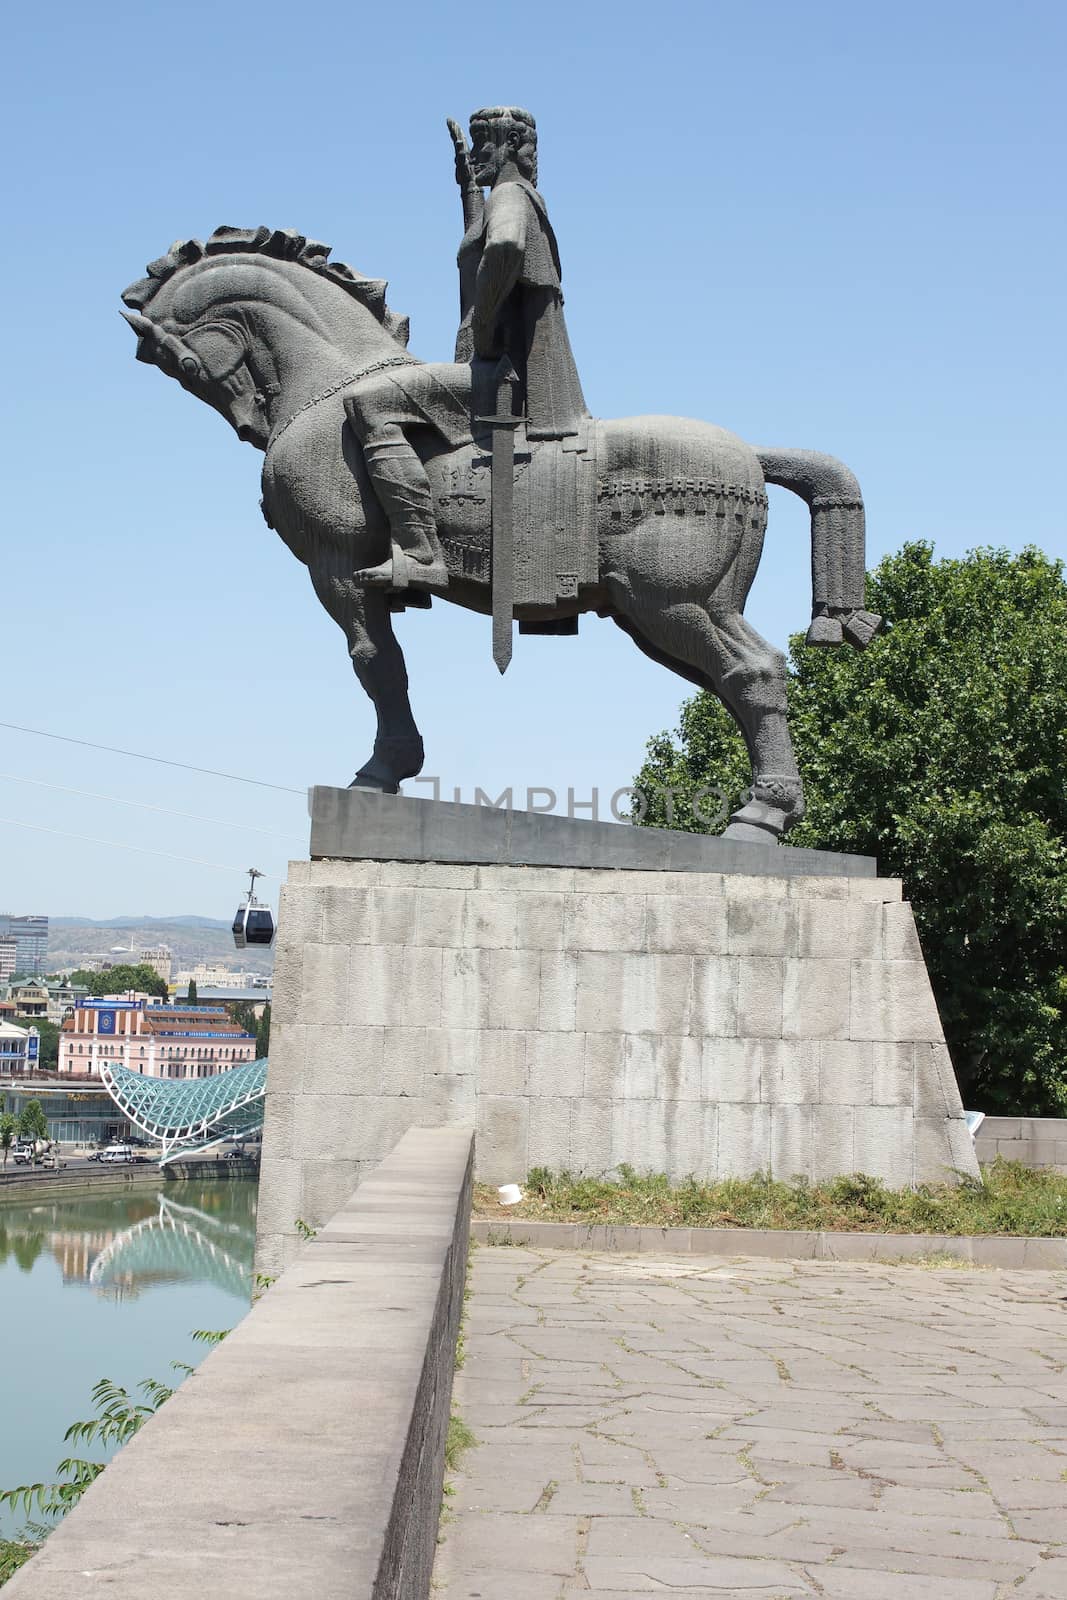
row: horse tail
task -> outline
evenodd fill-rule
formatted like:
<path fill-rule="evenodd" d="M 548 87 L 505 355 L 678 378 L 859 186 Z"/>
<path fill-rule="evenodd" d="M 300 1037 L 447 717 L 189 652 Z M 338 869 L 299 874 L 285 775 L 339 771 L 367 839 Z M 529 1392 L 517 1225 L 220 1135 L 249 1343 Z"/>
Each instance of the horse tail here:
<path fill-rule="evenodd" d="M 813 611 L 806 643 L 828 647 L 847 641 L 857 649 L 864 649 L 884 626 L 883 618 L 865 609 L 865 512 L 858 479 L 844 464 L 829 455 L 802 449 L 756 448 L 766 482 L 786 488 L 805 500 L 811 512 Z"/>

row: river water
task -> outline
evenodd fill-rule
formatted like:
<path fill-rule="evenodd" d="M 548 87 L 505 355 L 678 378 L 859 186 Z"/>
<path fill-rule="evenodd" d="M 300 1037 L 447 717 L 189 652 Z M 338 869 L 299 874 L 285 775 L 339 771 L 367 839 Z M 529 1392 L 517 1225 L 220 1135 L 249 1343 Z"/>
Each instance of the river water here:
<path fill-rule="evenodd" d="M 256 1205 L 255 1181 L 168 1183 L 164 1189 L 52 1200 L 0 1202 L 0 1488 L 54 1479 L 57 1463 L 73 1451 L 62 1438 L 71 1422 L 92 1417 L 91 1390 L 98 1378 L 107 1377 L 131 1389 L 144 1377 L 178 1383 L 171 1362 L 199 1363 L 211 1347 L 191 1338 L 194 1329 L 230 1329 L 244 1314 L 250 1304 Z M 0 1535 L 9 1535 L 24 1523 L 25 1515 L 0 1509 Z M 99 1461 L 111 1453 L 94 1445 L 73 1449 L 74 1454 Z"/>

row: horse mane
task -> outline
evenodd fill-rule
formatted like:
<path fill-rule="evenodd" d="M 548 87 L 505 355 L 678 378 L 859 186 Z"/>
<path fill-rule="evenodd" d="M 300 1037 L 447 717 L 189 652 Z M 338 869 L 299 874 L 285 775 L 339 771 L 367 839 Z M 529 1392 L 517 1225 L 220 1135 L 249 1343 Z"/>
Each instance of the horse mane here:
<path fill-rule="evenodd" d="M 223 226 L 215 230 L 205 244 L 195 238 L 176 242 L 166 254 L 146 266 L 147 276 L 128 287 L 120 297 L 128 308 L 142 313 L 165 282 L 181 269 L 213 256 L 238 253 L 260 254 L 278 260 L 290 261 L 315 272 L 343 289 L 367 308 L 399 344 L 408 345 L 409 320 L 392 312 L 386 304 L 386 281 L 366 277 L 342 262 L 329 260 L 330 247 L 290 230 L 273 230 L 264 226 L 252 230 Z"/>

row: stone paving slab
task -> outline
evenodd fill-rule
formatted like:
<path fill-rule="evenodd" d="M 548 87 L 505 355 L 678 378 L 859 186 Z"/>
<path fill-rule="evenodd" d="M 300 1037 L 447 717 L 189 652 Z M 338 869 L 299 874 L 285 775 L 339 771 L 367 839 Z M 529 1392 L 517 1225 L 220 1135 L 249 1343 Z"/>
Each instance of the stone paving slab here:
<path fill-rule="evenodd" d="M 457 1377 L 453 1404 L 479 1439 L 453 1476 L 434 1575 L 437 1600 L 629 1600 L 675 1593 L 692 1600 L 752 1595 L 760 1600 L 1067 1600 L 1067 1273 L 755 1259 L 724 1262 L 684 1256 L 630 1256 L 510 1246 L 474 1250 L 465 1365 Z"/>

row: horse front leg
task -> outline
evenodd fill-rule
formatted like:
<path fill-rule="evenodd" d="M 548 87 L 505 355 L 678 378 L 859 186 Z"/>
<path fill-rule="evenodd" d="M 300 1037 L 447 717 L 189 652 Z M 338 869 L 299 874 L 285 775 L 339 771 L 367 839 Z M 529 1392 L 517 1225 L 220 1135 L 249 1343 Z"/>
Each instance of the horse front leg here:
<path fill-rule="evenodd" d="M 344 630 L 355 675 L 376 709 L 377 728 L 372 755 L 358 770 L 350 785 L 396 794 L 402 781 L 420 773 L 424 760 L 424 744 L 412 713 L 408 692 L 408 677 L 403 653 L 393 631 L 390 611 L 384 595 L 355 584 L 349 574 L 335 568 L 325 571 L 312 569 L 312 581 L 321 602 Z"/>

